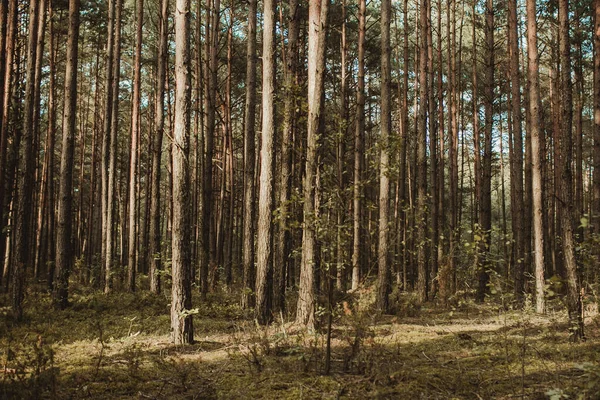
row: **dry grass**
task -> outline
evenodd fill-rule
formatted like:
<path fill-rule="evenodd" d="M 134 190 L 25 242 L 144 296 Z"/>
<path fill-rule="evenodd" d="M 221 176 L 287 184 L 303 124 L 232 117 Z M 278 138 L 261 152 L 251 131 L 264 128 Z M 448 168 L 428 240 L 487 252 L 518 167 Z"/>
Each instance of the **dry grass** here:
<path fill-rule="evenodd" d="M 63 312 L 53 310 L 46 294 L 30 293 L 25 323 L 14 325 L 6 314 L 2 318 L 7 322 L 0 327 L 0 398 L 153 399 L 300 399 L 375 398 L 406 399 L 478 399 L 549 398 L 600 398 L 600 319 L 589 313 L 587 320 L 587 342 L 570 343 L 565 313 L 556 310 L 540 317 L 529 311 L 508 311 L 493 305 L 477 306 L 468 301 L 452 311 L 428 304 L 405 316 L 375 316 L 366 305 L 339 309 L 332 332 L 332 372 L 324 377 L 325 332 L 308 332 L 281 320 L 267 328 L 256 327 L 247 313 L 237 307 L 237 301 L 223 294 L 202 305 L 194 321 L 196 343 L 188 346 L 173 346 L 169 341 L 168 298 L 142 293 L 134 295 L 119 293 L 110 296 L 89 292 L 76 293 L 71 308 Z"/>

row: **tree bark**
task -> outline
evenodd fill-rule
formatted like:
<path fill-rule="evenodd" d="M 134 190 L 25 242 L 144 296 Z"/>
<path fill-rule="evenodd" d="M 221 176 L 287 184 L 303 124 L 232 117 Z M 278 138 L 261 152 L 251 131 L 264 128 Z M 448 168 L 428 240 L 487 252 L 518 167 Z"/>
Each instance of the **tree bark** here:
<path fill-rule="evenodd" d="M 150 290 L 154 293 L 160 293 L 161 289 L 161 285 L 160 272 L 162 268 L 162 261 L 164 256 L 161 246 L 161 231 L 160 226 L 161 206 L 160 186 L 161 176 L 161 163 L 162 147 L 164 124 L 164 110 L 165 90 L 168 20 L 168 0 L 161 0 L 161 5 L 158 18 L 159 24 L 158 52 L 157 57 L 157 65 L 155 109 L 155 122 L 153 138 L 152 170 L 150 224 L 151 265 L 150 266 Z"/>
<path fill-rule="evenodd" d="M 0 93 L 1 110 L 0 121 L 0 189 L 3 193 L 0 197 L 0 224 L 3 225 L 8 222 L 8 210 L 8 205 L 5 201 L 8 197 L 6 193 L 11 191 L 7 185 L 8 149 L 9 122 L 11 110 L 10 106 L 12 93 L 14 70 L 13 64 L 16 41 L 17 19 L 17 14 L 18 4 L 17 0 L 2 0 L 2 4 L 6 14 L 6 22 L 0 26 L 0 29 L 5 29 L 5 33 L 0 32 L 4 39 L 4 56 L 0 70 L 2 70 L 0 77 L 2 83 Z M 6 244 L 8 235 L 1 231 L 0 236 L 0 262 L 3 263 L 5 259 Z"/>
<path fill-rule="evenodd" d="M 77 91 L 77 78 L 80 0 L 69 0 L 69 33 L 67 45 L 63 116 L 63 130 L 58 207 L 55 278 L 55 285 L 53 293 L 53 300 L 59 308 L 64 309 L 68 304 L 68 289 L 69 277 L 73 263 L 74 244 L 72 228 L 73 190 L 74 144 L 76 125 Z"/>
<path fill-rule="evenodd" d="M 483 302 L 488 291 L 489 275 L 488 271 L 491 266 L 489 259 L 491 240 L 491 190 L 492 168 L 492 145 L 494 102 L 494 71 L 495 67 L 494 46 L 494 17 L 493 0 L 486 0 L 486 14 L 485 35 L 486 45 L 485 68 L 484 103 L 485 120 L 483 150 L 481 166 L 481 186 L 479 202 L 479 227 L 481 230 L 481 238 L 478 254 L 478 271 L 479 279 L 477 293 L 477 301 Z"/>
<path fill-rule="evenodd" d="M 532 147 L 532 173 L 533 195 L 534 256 L 536 287 L 536 312 L 545 313 L 544 288 L 545 290 L 544 267 L 543 217 L 542 210 L 543 193 L 542 188 L 542 153 L 541 140 L 539 103 L 540 105 L 539 80 L 539 63 L 537 43 L 536 0 L 527 0 L 527 28 L 528 50 L 528 66 L 529 110 L 530 121 L 529 125 Z"/>
<path fill-rule="evenodd" d="M 419 80 L 419 96 L 417 134 L 417 168 L 416 172 L 417 180 L 417 208 L 416 212 L 417 238 L 417 264 L 418 268 L 417 279 L 417 289 L 419 301 L 424 302 L 428 300 L 427 263 L 426 251 L 427 231 L 427 160 L 426 156 L 427 140 L 427 120 L 428 98 L 427 60 L 428 56 L 427 49 L 428 42 L 427 37 L 428 11 L 430 5 L 427 0 L 421 0 L 420 5 L 420 29 L 419 68 L 418 72 Z"/>
<path fill-rule="evenodd" d="M 316 216 L 315 201 L 315 193 L 317 169 L 317 159 L 318 143 L 317 136 L 322 108 L 321 98 L 323 94 L 323 79 L 325 63 L 325 54 L 328 11 L 329 7 L 329 0 L 316 0 L 309 2 L 308 64 L 308 114 L 307 147 L 303 188 L 304 205 L 303 210 L 304 217 L 302 241 L 302 254 L 296 322 L 309 328 L 314 327 L 314 316 L 315 304 L 314 281 L 316 254 L 316 241 L 315 220 Z"/>
<path fill-rule="evenodd" d="M 39 0 L 31 0 L 29 7 L 29 31 L 28 36 L 25 93 L 23 111 L 23 122 L 20 142 L 19 171 L 17 182 L 17 193 L 13 200 L 16 218 L 15 248 L 12 270 L 12 311 L 16 320 L 21 320 L 23 316 L 23 310 L 22 305 L 25 293 L 25 269 L 31 260 L 30 243 L 31 233 L 30 229 L 34 208 L 33 199 L 35 163 L 33 151 L 33 136 L 35 91 L 35 70 L 37 29 L 39 13 Z"/>
<path fill-rule="evenodd" d="M 509 41 L 508 45 L 510 65 L 511 103 L 511 114 L 513 142 L 511 146 L 512 151 L 510 156 L 511 186 L 512 230 L 514 244 L 514 271 L 515 293 L 518 304 L 522 304 L 525 288 L 524 266 L 523 261 L 524 257 L 523 230 L 524 213 L 523 208 L 523 155 L 521 93 L 521 80 L 519 64 L 518 27 L 517 0 L 508 0 L 508 27 Z"/>
<path fill-rule="evenodd" d="M 190 242 L 191 234 L 191 225 L 189 208 L 190 192 L 189 160 L 190 126 L 190 80 L 189 30 L 190 0 L 177 0 L 175 12 L 175 80 L 176 84 L 175 97 L 174 134 L 172 145 L 173 165 L 173 222 L 172 245 L 172 287 L 171 310 L 171 327 L 172 341 L 176 344 L 188 344 L 193 342 L 193 321 L 190 312 L 192 305 Z"/>
<path fill-rule="evenodd" d="M 379 192 L 379 235 L 378 258 L 378 286 L 377 309 L 383 313 L 388 313 L 390 309 L 389 304 L 389 294 L 391 290 L 389 258 L 389 246 L 388 242 L 389 232 L 389 206 L 390 186 L 389 179 L 390 175 L 389 168 L 390 135 L 391 131 L 391 73 L 390 48 L 391 0 L 382 0 L 381 7 L 381 103 L 380 164 L 379 179 L 380 183 Z"/>
<path fill-rule="evenodd" d="M 291 195 L 293 171 L 292 158 L 292 149 L 298 93 L 296 78 L 298 66 L 298 42 L 300 19 L 300 7 L 297 0 L 290 0 L 289 4 L 288 25 L 288 42 L 285 59 L 284 70 L 284 88 L 285 92 L 283 126 L 281 145 L 279 199 L 278 206 L 280 210 L 277 244 L 275 248 L 275 264 L 277 281 L 275 286 L 274 303 L 274 312 L 285 310 L 285 292 L 286 278 L 289 273 L 292 234 L 289 225 L 290 218 L 293 210 L 289 203 Z"/>
<path fill-rule="evenodd" d="M 132 101 L 131 128 L 130 156 L 129 175 L 129 220 L 128 243 L 128 288 L 131 292 L 135 291 L 135 286 L 137 266 L 137 253 L 139 229 L 137 229 L 138 207 L 138 194 L 139 190 L 138 179 L 138 145 L 140 133 L 140 95 L 141 73 L 142 30 L 143 22 L 143 0 L 136 0 L 136 40 L 134 54 L 134 69 Z"/>
<path fill-rule="evenodd" d="M 255 130 L 256 96 L 256 40 L 257 0 L 250 0 L 248 12 L 247 37 L 246 80 L 246 97 L 244 121 L 244 189 L 243 242 L 243 279 L 242 308 L 248 308 L 254 306 L 254 290 L 255 286 L 254 257 L 255 252 L 254 243 L 255 199 Z"/>
<path fill-rule="evenodd" d="M 594 118 L 593 145 L 593 195 L 592 214 L 594 225 L 594 232 L 596 235 L 600 234 L 600 0 L 594 0 L 594 26 L 593 33 L 594 61 L 593 88 L 594 92 L 593 99 Z"/>
<path fill-rule="evenodd" d="M 359 6 L 358 49 L 357 94 L 356 117 L 356 126 L 354 138 L 354 171 L 353 194 L 353 241 L 352 264 L 352 278 L 351 289 L 355 291 L 358 287 L 360 282 L 361 261 L 362 257 L 361 250 L 361 222 L 363 198 L 363 189 L 361 179 L 363 159 L 364 134 L 365 126 L 365 47 L 366 41 L 365 37 L 366 23 L 366 0 L 359 0 Z"/>
<path fill-rule="evenodd" d="M 268 324 L 272 319 L 272 297 L 273 273 L 272 240 L 273 236 L 272 225 L 272 218 L 274 198 L 273 182 L 275 121 L 275 106 L 274 102 L 275 90 L 274 82 L 275 66 L 275 5 L 273 0 L 264 0 L 263 13 L 262 94 L 262 122 L 258 208 L 257 256 L 256 297 L 256 303 L 255 316 L 260 324 Z"/>
<path fill-rule="evenodd" d="M 559 41 L 561 76 L 561 91 L 562 95 L 561 108 L 561 152 L 562 160 L 560 160 L 560 188 L 558 201 L 562 209 L 561 222 L 563 233 L 562 241 L 563 245 L 563 254 L 567 279 L 567 308 L 571 325 L 570 329 L 573 340 L 579 340 L 584 338 L 584 329 L 582 315 L 582 306 L 580 294 L 580 285 L 577 270 L 573 229 L 573 195 L 571 163 L 572 159 L 572 116 L 573 112 L 572 105 L 571 66 L 569 28 L 569 0 L 559 0 Z"/>

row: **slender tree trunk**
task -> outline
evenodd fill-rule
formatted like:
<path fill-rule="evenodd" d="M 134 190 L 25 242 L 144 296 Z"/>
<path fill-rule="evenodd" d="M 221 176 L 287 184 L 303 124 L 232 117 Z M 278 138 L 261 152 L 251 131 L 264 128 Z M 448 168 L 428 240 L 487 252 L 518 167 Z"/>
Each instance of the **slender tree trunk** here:
<path fill-rule="evenodd" d="M 129 291 L 135 291 L 135 285 L 137 266 L 137 248 L 138 243 L 137 239 L 140 232 L 137 228 L 138 208 L 138 194 L 139 190 L 138 179 L 138 145 L 140 133 L 140 95 L 141 73 L 142 28 L 143 24 L 143 0 L 136 0 L 136 41 L 134 53 L 134 68 L 132 103 L 131 126 L 130 161 L 129 170 L 129 215 L 128 248 L 128 287 Z"/>
<path fill-rule="evenodd" d="M 275 265 L 277 278 L 274 301 L 274 312 L 285 310 L 285 288 L 286 278 L 290 273 L 290 259 L 292 234 L 289 225 L 290 218 L 293 210 L 289 203 L 291 195 L 293 171 L 292 156 L 292 149 L 297 102 L 298 89 L 295 81 L 298 67 L 298 42 L 300 19 L 300 7 L 297 0 L 290 0 L 289 4 L 288 25 L 288 37 L 284 68 L 284 88 L 285 92 L 283 128 L 281 146 L 281 158 L 279 196 L 278 206 L 280 210 L 278 233 L 278 243 L 275 247 Z"/>
<path fill-rule="evenodd" d="M 192 316 L 188 313 L 192 306 L 191 271 L 190 247 L 191 227 L 189 204 L 190 194 L 189 177 L 190 109 L 190 69 L 189 36 L 190 0 L 177 0 L 175 12 L 175 41 L 176 45 L 175 62 L 175 77 L 176 87 L 174 133 L 172 145 L 173 163 L 173 223 L 172 246 L 172 282 L 171 319 L 172 341 L 176 344 L 188 344 L 193 342 L 193 327 Z"/>
<path fill-rule="evenodd" d="M 508 27 L 509 41 L 508 45 L 510 65 L 511 99 L 511 114 L 513 142 L 511 146 L 512 150 L 510 155 L 512 223 L 512 231 L 514 243 L 514 269 L 515 293 L 518 304 L 522 304 L 525 288 L 523 254 L 524 247 L 523 242 L 523 223 L 524 219 L 523 206 L 523 153 L 521 97 L 521 83 L 519 63 L 518 28 L 517 0 L 508 0 Z"/>
<path fill-rule="evenodd" d="M 308 117 L 307 148 L 303 189 L 304 204 L 303 208 L 304 220 L 303 227 L 301 267 L 296 322 L 309 328 L 314 326 L 315 297 L 314 290 L 314 281 L 316 258 L 316 239 L 315 220 L 316 216 L 315 201 L 315 182 L 317 174 L 317 154 L 318 146 L 317 135 L 319 128 L 320 115 L 322 111 L 323 79 L 325 63 L 325 51 L 329 0 L 316 0 L 309 3 L 308 66 Z"/>
<path fill-rule="evenodd" d="M 540 117 L 539 106 L 540 102 L 539 83 L 539 62 L 537 44 L 536 0 L 527 0 L 527 28 L 528 50 L 528 67 L 529 111 L 530 120 L 529 126 L 532 145 L 533 220 L 535 279 L 536 277 L 536 312 L 541 313 L 545 312 L 544 290 L 545 286 L 544 271 L 544 255 L 542 203 L 543 199 L 542 184 L 542 151 L 540 137 L 542 133 L 539 128 L 540 124 Z"/>
<path fill-rule="evenodd" d="M 594 234 L 600 235 L 600 0 L 594 0 L 594 26 L 593 33 L 594 61 L 593 88 L 594 92 L 593 99 L 594 116 L 593 147 L 593 196 L 592 213 L 594 225 Z"/>
<path fill-rule="evenodd" d="M 275 121 L 275 106 L 274 102 L 275 90 L 274 84 L 275 64 L 275 5 L 273 0 L 264 0 L 263 23 L 262 82 L 262 124 L 260 162 L 260 172 L 258 206 L 258 222 L 257 245 L 256 305 L 255 316 L 260 324 L 268 324 L 272 319 L 272 296 L 273 274 L 272 243 L 273 234 L 272 227 L 272 218 L 274 198 L 273 181 Z"/>
<path fill-rule="evenodd" d="M 242 307 L 247 308 L 252 307 L 254 303 L 255 274 L 254 269 L 254 231 L 255 209 L 255 130 L 256 96 L 256 28 L 257 0 L 250 0 L 248 12 L 247 37 L 246 82 L 246 93 L 244 133 L 244 189 L 243 242 L 243 280 Z"/>
<path fill-rule="evenodd" d="M 212 220 L 213 210 L 212 198 L 213 186 L 213 170 L 214 138 L 216 126 L 216 109 L 218 61 L 218 51 L 219 47 L 218 40 L 220 13 L 220 0 L 209 0 L 211 14 L 210 25 L 208 31 L 210 35 L 207 41 L 207 47 L 208 67 L 207 72 L 208 80 L 206 100 L 207 124 L 205 143 L 206 149 L 203 190 L 204 190 L 203 209 L 203 216 L 202 220 L 203 228 L 203 243 L 204 253 L 203 257 L 204 261 L 201 266 L 201 292 L 204 297 L 208 291 L 208 272 L 216 270 L 216 242 L 215 225 Z"/>
<path fill-rule="evenodd" d="M 156 92 L 155 105 L 155 122 L 153 140 L 152 169 L 151 201 L 150 220 L 150 229 L 151 251 L 152 259 L 150 267 L 150 290 L 155 293 L 160 293 L 161 289 L 161 285 L 160 272 L 162 268 L 162 261 L 164 256 L 161 246 L 161 231 L 160 226 L 161 206 L 160 186 L 161 176 L 161 163 L 163 132 L 164 128 L 164 111 L 167 45 L 168 4 L 168 0 L 161 0 L 160 13 L 158 17 L 159 25 L 159 30 L 157 62 Z"/>
<path fill-rule="evenodd" d="M 347 79 L 347 52 L 346 19 L 346 0 L 342 0 L 342 21 L 340 45 L 341 58 L 340 63 L 340 102 L 341 116 L 338 130 L 336 159 L 337 165 L 337 182 L 340 201 L 336 210 L 336 222 L 337 226 L 336 231 L 336 287 L 339 291 L 344 289 L 346 272 L 345 267 L 345 226 L 345 217 L 346 197 L 345 193 L 346 185 L 346 180 L 344 160 L 346 151 L 346 136 L 348 129 Z"/>
<path fill-rule="evenodd" d="M 107 39 L 105 69 L 106 68 L 104 113 L 103 126 L 102 159 L 101 164 L 101 177 L 102 181 L 101 188 L 102 241 L 101 256 L 101 281 L 105 286 L 106 270 L 106 251 L 108 235 L 108 225 L 107 221 L 108 207 L 108 173 L 110 157 L 111 122 L 113 89 L 112 85 L 113 77 L 114 49 L 114 35 L 115 5 L 118 0 L 109 0 L 108 7 Z"/>
<path fill-rule="evenodd" d="M 366 0 L 360 0 L 358 17 L 359 21 L 358 34 L 358 60 L 357 93 L 356 118 L 356 126 L 354 138 L 354 171 L 353 194 L 353 242 L 352 265 L 352 281 L 351 286 L 352 290 L 357 290 L 360 281 L 361 261 L 363 257 L 361 253 L 361 220 L 363 200 L 363 189 L 361 180 L 365 123 L 365 45 L 366 41 L 365 37 L 366 23 Z"/>
<path fill-rule="evenodd" d="M 31 0 L 29 7 L 29 28 L 27 50 L 27 59 L 23 122 L 20 142 L 19 171 L 17 182 L 17 190 L 16 201 L 13 197 L 16 219 L 15 248 L 12 270 L 12 311 L 16 320 L 21 320 L 23 316 L 22 305 L 25 293 L 25 267 L 30 264 L 31 258 L 30 245 L 32 216 L 34 211 L 33 194 L 35 183 L 34 175 L 35 169 L 35 160 L 33 152 L 33 135 L 35 98 L 34 94 L 35 88 L 35 71 L 37 28 L 39 13 L 39 0 Z"/>
<path fill-rule="evenodd" d="M 494 102 L 494 71 L 495 67 L 494 60 L 494 17 L 493 0 L 486 0 L 486 17 L 485 32 L 486 46 L 484 100 L 485 123 L 483 149 L 481 168 L 481 186 L 479 202 L 479 226 L 482 238 L 478 253 L 479 285 L 477 291 L 477 300 L 482 303 L 488 291 L 489 275 L 488 271 L 491 266 L 489 259 L 491 240 L 491 189 L 492 167 L 492 144 L 493 124 Z"/>
<path fill-rule="evenodd" d="M 59 308 L 64 309 L 68 304 L 68 282 L 73 263 L 74 240 L 72 229 L 73 178 L 74 144 L 76 125 L 78 49 L 80 0 L 69 0 L 69 34 L 67 44 L 67 50 L 64 95 L 63 118 L 63 130 L 58 207 L 55 282 L 53 294 L 53 300 Z"/>
<path fill-rule="evenodd" d="M 106 225 L 106 245 L 104 290 L 105 294 L 111 292 L 113 287 L 113 273 L 114 254 L 116 247 L 116 238 L 115 223 L 118 219 L 116 204 L 114 203 L 117 198 L 117 188 L 116 181 L 117 169 L 119 101 L 120 64 L 121 42 L 121 26 L 122 0 L 116 0 L 115 8 L 114 39 L 113 61 L 112 66 L 113 70 L 112 75 L 112 102 L 110 118 L 110 139 L 108 167 Z"/>
<path fill-rule="evenodd" d="M 458 97 L 456 77 L 457 73 L 456 48 L 456 0 L 452 0 L 449 4 L 448 16 L 447 20 L 450 31 L 449 38 L 449 58 L 450 112 L 450 146 L 449 151 L 450 173 L 450 206 L 451 210 L 450 225 L 449 256 L 450 271 L 448 275 L 453 277 L 456 273 L 456 268 L 459 248 L 458 243 L 458 239 L 460 227 L 458 223 L 459 210 L 460 206 L 458 192 L 459 171 L 458 164 L 458 106 L 457 101 Z M 448 295 L 452 295 L 453 289 L 449 289 Z M 452 277 L 452 282 L 449 282 L 452 288 L 454 279 Z M 475 39 L 473 39 L 474 46 L 475 48 Z"/>
<path fill-rule="evenodd" d="M 559 12 L 561 84 L 561 92 L 562 96 L 561 107 L 561 154 L 562 158 L 560 167 L 561 171 L 560 188 L 558 201 L 562 210 L 561 216 L 563 251 L 567 280 L 567 303 L 572 339 L 577 340 L 584 338 L 584 329 L 582 315 L 582 306 L 580 294 L 580 286 L 577 271 L 573 230 L 572 177 L 571 165 L 572 143 L 572 116 L 573 112 L 572 104 L 571 67 L 569 27 L 569 0 L 559 0 Z"/>
<path fill-rule="evenodd" d="M 7 160 L 8 156 L 8 140 L 9 130 L 8 128 L 11 110 L 10 106 L 12 94 L 14 70 L 13 64 L 16 41 L 17 19 L 17 12 L 18 4 L 17 0 L 2 0 L 3 14 L 6 13 L 6 21 L 0 27 L 5 32 L 1 32 L 4 42 L 2 48 L 4 51 L 0 67 L 1 72 L 0 77 L 2 81 L 0 92 L 1 111 L 0 120 L 0 189 L 3 193 L 0 197 L 0 224 L 7 227 L 8 221 L 8 209 L 9 203 L 4 201 L 8 198 L 7 193 L 11 191 L 8 185 L 8 164 Z M 4 263 L 5 257 L 6 245 L 8 236 L 4 231 L 0 233 L 0 263 Z"/>
<path fill-rule="evenodd" d="M 380 143 L 381 149 L 380 153 L 379 190 L 379 221 L 378 272 L 378 289 L 377 306 L 378 310 L 384 313 L 389 313 L 389 294 L 391 290 L 389 258 L 389 207 L 390 185 L 389 159 L 391 124 L 391 75 L 390 48 L 391 0 L 383 0 L 381 4 L 381 47 L 382 51 L 381 58 L 381 124 Z"/>
<path fill-rule="evenodd" d="M 427 230 L 427 161 L 426 157 L 427 139 L 427 120 L 428 98 L 427 61 L 427 48 L 428 42 L 427 38 L 428 8 L 431 6 L 427 0 L 421 0 L 420 5 L 420 52 L 418 76 L 419 76 L 419 96 L 417 134 L 417 210 L 416 214 L 417 240 L 417 264 L 418 268 L 417 281 L 417 290 L 420 303 L 427 301 L 427 261 L 426 252 Z"/>

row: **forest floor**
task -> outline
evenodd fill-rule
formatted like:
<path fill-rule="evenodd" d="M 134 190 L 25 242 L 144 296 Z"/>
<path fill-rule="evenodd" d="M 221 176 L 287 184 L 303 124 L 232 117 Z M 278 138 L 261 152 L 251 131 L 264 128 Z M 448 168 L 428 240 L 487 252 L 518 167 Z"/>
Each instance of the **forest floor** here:
<path fill-rule="evenodd" d="M 332 332 L 330 374 L 325 374 L 326 328 L 310 332 L 297 328 L 282 315 L 268 328 L 256 327 L 249 313 L 239 308 L 237 299 L 224 293 L 211 295 L 206 302 L 194 299 L 198 308 L 194 317 L 195 345 L 173 346 L 169 340 L 169 298 L 164 295 L 114 293 L 109 295 L 77 289 L 66 311 L 54 311 L 47 293 L 30 289 L 26 302 L 25 321 L 17 325 L 10 319 L 7 298 L 0 296 L 0 398 L 114 399 L 359 399 L 363 398 L 402 399 L 588 399 L 600 399 L 600 319 L 591 308 L 586 319 L 586 342 L 570 343 L 566 315 L 558 303 L 546 315 L 540 316 L 527 309 L 523 311 L 508 310 L 493 298 L 487 305 L 476 305 L 467 297 L 446 309 L 432 303 L 419 307 L 411 294 L 396 295 L 398 313 L 394 316 L 378 316 L 368 311 L 369 293 L 336 308 Z"/>

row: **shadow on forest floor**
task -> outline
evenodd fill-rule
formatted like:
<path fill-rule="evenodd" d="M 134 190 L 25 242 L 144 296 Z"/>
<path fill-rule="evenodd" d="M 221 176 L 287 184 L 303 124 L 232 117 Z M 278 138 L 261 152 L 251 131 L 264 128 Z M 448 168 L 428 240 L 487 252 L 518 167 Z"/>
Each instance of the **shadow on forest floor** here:
<path fill-rule="evenodd" d="M 507 311 L 492 304 L 480 306 L 470 303 L 452 311 L 428 303 L 409 317 L 372 315 L 366 311 L 339 310 L 332 332 L 331 374 L 323 376 L 326 336 L 324 332 L 311 333 L 280 321 L 267 328 L 256 328 L 249 313 L 237 307 L 237 299 L 221 292 L 199 306 L 199 313 L 194 317 L 195 345 L 175 346 L 169 343 L 169 298 L 146 293 L 105 295 L 86 291 L 75 293 L 70 309 L 60 312 L 52 308 L 48 295 L 32 290 L 27 298 L 26 321 L 17 325 L 10 320 L 7 307 L 0 308 L 0 314 L 6 323 L 0 325 L 0 398 L 45 398 L 102 399 L 125 398 L 154 399 L 358 399 L 362 398 L 401 399 L 533 399 L 600 398 L 600 319 L 591 316 L 587 322 L 587 342 L 570 343 L 565 312 L 551 312 L 541 317 L 527 311 Z M 6 298 L 0 298 L 0 305 L 7 304 Z"/>

